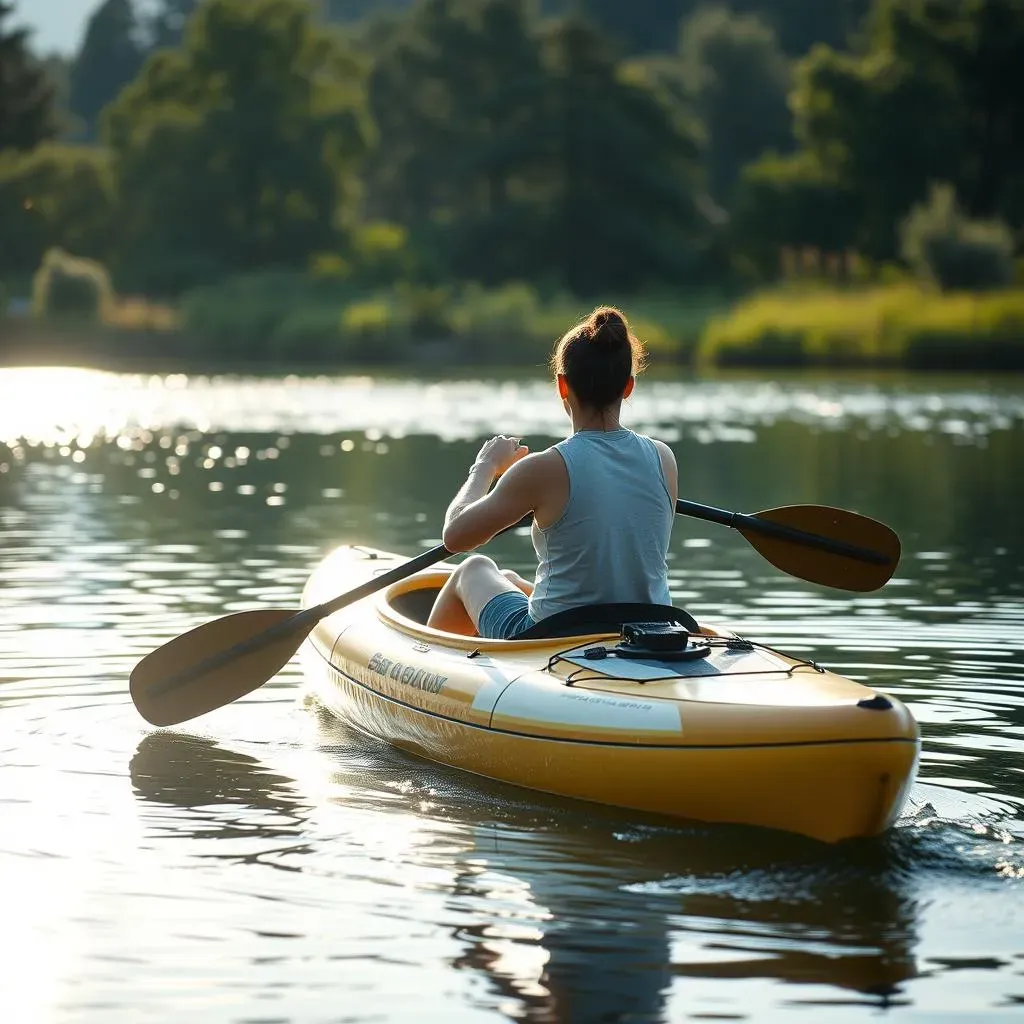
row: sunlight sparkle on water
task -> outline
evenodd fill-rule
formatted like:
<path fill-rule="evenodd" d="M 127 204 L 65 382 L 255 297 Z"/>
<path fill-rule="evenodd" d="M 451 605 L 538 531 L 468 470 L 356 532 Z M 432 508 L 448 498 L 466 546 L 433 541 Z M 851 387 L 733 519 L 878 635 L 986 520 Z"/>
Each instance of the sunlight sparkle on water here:
<path fill-rule="evenodd" d="M 279 434 L 277 446 L 255 456 L 270 459 L 287 445 L 288 434 L 298 430 L 318 434 L 357 430 L 371 443 L 427 433 L 449 441 L 477 438 L 497 428 L 524 434 L 565 435 L 564 415 L 544 374 L 504 382 L 490 389 L 486 403 L 479 400 L 483 383 L 473 380 L 425 381 L 364 376 L 260 378 L 121 375 L 74 368 L 17 368 L 0 370 L 0 442 L 86 448 L 98 440 L 123 438 L 133 450 L 144 435 L 162 434 L 159 443 L 181 455 L 206 432 L 273 431 Z M 756 440 L 760 427 L 788 417 L 824 431 L 849 429 L 853 420 L 920 431 L 955 431 L 963 441 L 981 444 L 993 431 L 1003 431 L 1024 420 L 1024 398 L 980 385 L 947 393 L 939 404 L 928 392 L 866 383 L 839 389 L 826 380 L 784 388 L 772 383 L 744 387 L 723 379 L 644 379 L 627 406 L 632 427 L 671 439 L 750 444 Z M 235 458 L 247 459 L 251 453 L 242 450 Z"/>

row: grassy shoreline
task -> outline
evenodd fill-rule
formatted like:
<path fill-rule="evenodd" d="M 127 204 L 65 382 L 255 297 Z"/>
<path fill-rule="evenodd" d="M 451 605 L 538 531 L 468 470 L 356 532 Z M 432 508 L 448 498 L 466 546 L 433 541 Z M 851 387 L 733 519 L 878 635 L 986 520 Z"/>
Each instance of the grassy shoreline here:
<path fill-rule="evenodd" d="M 108 324 L 73 318 L 0 318 L 0 365 L 83 364 L 146 369 L 215 366 L 288 366 L 311 372 L 323 367 L 441 369 L 544 366 L 556 337 L 593 306 L 591 302 L 562 298 L 546 303 L 521 285 L 490 292 L 471 288 L 454 297 L 442 292 L 340 295 L 316 286 L 296 290 L 257 287 L 258 281 L 246 280 L 204 290 L 173 310 L 126 299 Z M 696 293 L 629 299 L 622 303 L 635 329 L 650 347 L 652 366 L 707 370 L 791 368 L 1024 371 L 1024 288 L 986 293 L 942 294 L 902 283 L 871 288 L 785 287 L 756 292 L 730 306 L 722 294 Z"/>
<path fill-rule="evenodd" d="M 1024 288 L 987 292 L 938 293 L 908 283 L 855 290 L 787 288 L 757 293 L 742 301 L 723 317 L 713 317 L 705 328 L 695 355 L 698 363 L 726 367 L 894 367 L 918 370 L 1024 370 Z"/>

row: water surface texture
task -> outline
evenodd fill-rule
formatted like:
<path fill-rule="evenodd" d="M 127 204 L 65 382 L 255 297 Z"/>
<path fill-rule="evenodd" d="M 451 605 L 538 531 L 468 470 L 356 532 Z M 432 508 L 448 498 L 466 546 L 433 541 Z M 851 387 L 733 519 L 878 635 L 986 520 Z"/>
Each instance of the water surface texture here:
<path fill-rule="evenodd" d="M 151 730 L 130 705 L 126 680 L 139 657 L 188 628 L 236 609 L 295 606 L 311 566 L 334 545 L 351 541 L 413 554 L 438 542 L 444 509 L 485 435 L 515 433 L 537 449 L 564 435 L 567 422 L 549 384 L 534 380 L 135 376 L 55 369 L 0 371 L 0 854 L 4 915 L 0 1018 L 5 1024 L 443 1021 L 991 1021 L 1024 1017 L 1024 381 L 953 378 L 644 380 L 624 419 L 673 443 L 686 498 L 746 512 L 804 501 L 846 506 L 887 521 L 902 535 L 905 556 L 895 578 L 879 593 L 853 596 L 782 576 L 732 531 L 694 520 L 677 519 L 671 564 L 674 599 L 695 614 L 900 696 L 922 724 L 923 764 L 905 816 L 886 838 L 831 846 L 751 829 L 667 825 L 489 783 L 378 747 L 331 720 L 307 697 L 297 662 L 245 699 L 175 730 Z M 498 537 L 488 551 L 526 574 L 534 568 L 527 536 Z"/>

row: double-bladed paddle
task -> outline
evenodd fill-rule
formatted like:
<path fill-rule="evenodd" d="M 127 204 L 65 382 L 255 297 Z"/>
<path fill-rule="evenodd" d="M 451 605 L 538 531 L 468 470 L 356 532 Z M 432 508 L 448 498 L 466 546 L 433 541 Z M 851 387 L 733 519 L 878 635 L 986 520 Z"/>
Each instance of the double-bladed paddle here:
<path fill-rule="evenodd" d="M 142 659 L 130 675 L 130 694 L 142 717 L 157 727 L 177 724 L 223 706 L 247 694 L 275 676 L 292 657 L 316 624 L 323 618 L 439 562 L 453 554 L 440 544 L 333 599 L 306 609 L 262 609 L 236 613 L 208 622 L 166 643 Z M 679 499 L 676 513 L 735 528 L 775 567 L 791 575 L 826 586 L 860 592 L 876 590 L 891 578 L 900 558 L 900 540 L 890 528 L 877 521 L 846 510 L 816 505 L 787 506 L 747 515 Z"/>

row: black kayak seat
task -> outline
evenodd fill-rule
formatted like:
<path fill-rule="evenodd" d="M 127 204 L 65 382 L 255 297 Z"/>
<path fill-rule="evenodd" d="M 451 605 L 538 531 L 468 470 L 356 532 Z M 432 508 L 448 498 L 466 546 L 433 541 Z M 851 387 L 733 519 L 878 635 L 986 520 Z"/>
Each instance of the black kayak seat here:
<path fill-rule="evenodd" d="M 700 628 L 695 619 L 686 611 L 672 606 L 642 603 L 611 603 L 572 608 L 547 617 L 511 638 L 515 640 L 527 640 L 568 637 L 588 634 L 609 633 L 620 634 L 623 623 L 640 622 L 675 623 L 694 633 L 700 632 Z"/>

